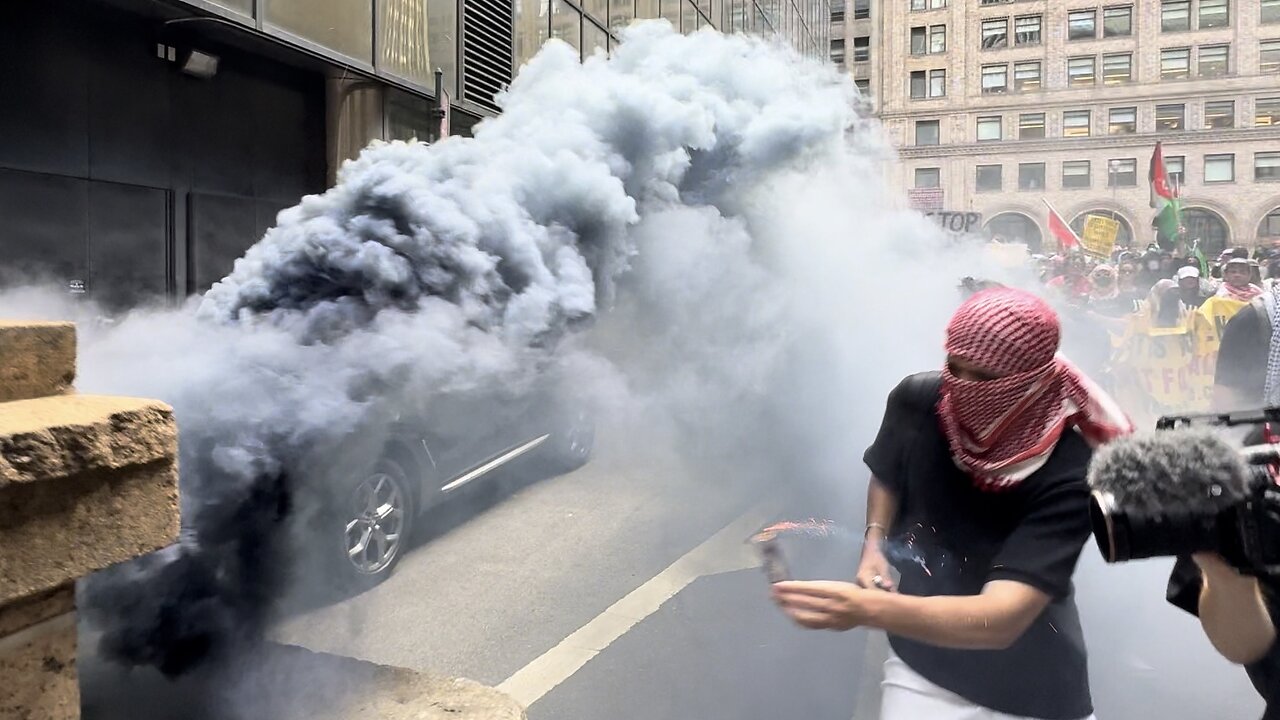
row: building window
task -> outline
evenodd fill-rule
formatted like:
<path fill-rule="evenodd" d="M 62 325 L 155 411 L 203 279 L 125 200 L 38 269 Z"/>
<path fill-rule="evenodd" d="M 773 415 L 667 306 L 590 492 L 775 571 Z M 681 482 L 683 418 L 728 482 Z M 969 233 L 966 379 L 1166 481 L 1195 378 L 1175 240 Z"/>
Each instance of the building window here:
<path fill-rule="evenodd" d="M 1257 152 L 1254 157 L 1254 179 L 1257 181 L 1271 181 L 1280 180 L 1280 152 Z"/>
<path fill-rule="evenodd" d="M 927 26 L 917 26 L 910 29 L 910 51 L 912 55 L 922 55 L 927 54 L 928 50 Z"/>
<path fill-rule="evenodd" d="M 1181 131 L 1185 129 L 1185 104 L 1163 104 L 1156 106 L 1156 131 Z"/>
<path fill-rule="evenodd" d="M 1190 29 L 1190 0 L 1162 0 L 1161 7 L 1161 28 L 1163 32 L 1183 31 Z"/>
<path fill-rule="evenodd" d="M 1111 37 L 1128 36 L 1132 34 L 1132 6 L 1121 6 L 1104 8 L 1103 13 L 1103 37 Z"/>
<path fill-rule="evenodd" d="M 1280 97 L 1275 98 L 1260 98 L 1255 101 L 1255 127 L 1272 127 L 1280 125 Z"/>
<path fill-rule="evenodd" d="M 910 0 L 910 7 L 911 11 L 921 11 L 933 9 L 937 9 L 946 7 L 946 0 Z"/>
<path fill-rule="evenodd" d="M 1277 208 L 1266 215 L 1259 226 L 1258 233 L 1258 239 L 1280 237 L 1280 208 Z"/>
<path fill-rule="evenodd" d="M 1225 128 L 1234 128 L 1235 110 L 1234 101 L 1214 101 L 1205 103 L 1204 110 L 1204 129 Z"/>
<path fill-rule="evenodd" d="M 925 71 L 912 71 L 910 74 L 910 97 L 913 99 L 923 99 L 928 97 L 927 92 L 927 75 Z"/>
<path fill-rule="evenodd" d="M 1199 29 L 1225 27 L 1229 25 L 1229 0 L 1199 0 Z"/>
<path fill-rule="evenodd" d="M 929 92 L 931 98 L 945 97 L 946 91 L 946 69 L 935 69 L 929 71 L 930 77 L 930 83 Z"/>
<path fill-rule="evenodd" d="M 870 36 L 854 37 L 854 43 L 853 62 L 865 62 L 870 60 Z"/>
<path fill-rule="evenodd" d="M 1008 18 L 994 18 L 981 21 L 981 45 L 983 49 L 994 49 L 1008 47 Z"/>
<path fill-rule="evenodd" d="M 1229 57 L 1229 45 L 1210 45 L 1199 47 L 1197 69 L 1200 77 L 1220 77 L 1226 75 L 1228 71 Z"/>
<path fill-rule="evenodd" d="M 1045 186 L 1045 163 L 1019 163 L 1018 182 L 1019 190 L 1042 190 Z"/>
<path fill-rule="evenodd" d="M 946 25 L 934 25 L 930 27 L 930 53 L 944 53 L 946 50 Z"/>
<path fill-rule="evenodd" d="M 1234 182 L 1234 154 L 1217 154 L 1215 155 L 1206 155 L 1204 159 L 1204 183 L 1210 183 Z"/>
<path fill-rule="evenodd" d="M 1103 56 L 1103 82 L 1107 85 L 1113 85 L 1127 83 L 1132 81 L 1132 56 L 1129 52 L 1121 54 L 1111 54 Z"/>
<path fill-rule="evenodd" d="M 940 188 L 940 169 L 935 167 L 931 168 L 916 168 L 914 172 L 914 188 Z"/>
<path fill-rule="evenodd" d="M 1063 116 L 1063 137 L 1088 137 L 1091 133 L 1091 111 L 1087 110 L 1077 110 L 1075 111 L 1064 111 Z"/>
<path fill-rule="evenodd" d="M 870 79 L 855 79 L 854 82 L 855 86 L 861 95 L 865 97 L 870 95 Z"/>
<path fill-rule="evenodd" d="M 1068 40 L 1094 39 L 1096 35 L 1096 10 L 1092 9 L 1085 10 L 1075 10 L 1068 13 Z"/>
<path fill-rule="evenodd" d="M 1045 117 L 1044 113 L 1025 113 L 1019 115 L 1019 132 L 1018 137 L 1023 140 L 1034 139 L 1043 139 L 1045 136 Z"/>
<path fill-rule="evenodd" d="M 853 0 L 854 9 L 853 16 L 853 20 L 868 19 L 870 16 L 870 0 Z"/>
<path fill-rule="evenodd" d="M 1261 14 L 1260 19 L 1261 23 L 1273 23 L 1280 22 L 1280 0 L 1261 0 Z"/>
<path fill-rule="evenodd" d="M 831 10 L 831 22 L 834 23 L 844 22 L 845 18 L 845 11 L 843 7 L 833 7 Z"/>
<path fill-rule="evenodd" d="M 1259 64 L 1259 70 L 1263 73 L 1280 73 L 1280 39 L 1266 40 L 1260 43 Z"/>
<path fill-rule="evenodd" d="M 982 85 L 981 92 L 985 94 L 1005 93 L 1007 89 L 1007 64 L 999 64 L 997 65 L 983 65 L 981 71 L 981 81 Z"/>
<path fill-rule="evenodd" d="M 1068 58 L 1067 69 L 1068 83 L 1070 87 L 1089 86 L 1095 85 L 1095 56 Z"/>
<path fill-rule="evenodd" d="M 976 165 L 975 189 L 979 192 L 999 191 L 1002 190 L 1002 165 Z"/>
<path fill-rule="evenodd" d="M 1108 162 L 1108 187 L 1132 187 L 1137 185 L 1137 159 L 1129 158 L 1127 159 L 1113 159 Z"/>
<path fill-rule="evenodd" d="M 1175 188 L 1185 184 L 1185 156 L 1165 156 L 1164 160 L 1166 173 L 1169 177 L 1170 182 Z"/>
<path fill-rule="evenodd" d="M 1014 65 L 1014 87 L 1017 92 L 1040 90 L 1041 85 L 1041 64 L 1038 60 L 1029 62 L 1019 62 Z"/>
<path fill-rule="evenodd" d="M 1108 134 L 1113 135 L 1132 134 L 1136 133 L 1136 107 L 1127 107 L 1125 108 L 1110 108 L 1109 115 Z"/>
<path fill-rule="evenodd" d="M 843 63 L 845 58 L 845 42 L 844 38 L 835 38 L 831 40 L 831 45 L 830 52 L 832 61 L 838 64 Z"/>
<path fill-rule="evenodd" d="M 994 141 L 998 141 L 1002 139 L 1002 120 L 1001 116 L 986 116 L 977 118 L 977 141 L 981 142 Z"/>
<path fill-rule="evenodd" d="M 1015 18 L 1015 44 L 1019 46 L 1040 44 L 1041 40 L 1042 16 L 1038 15 L 1032 15 L 1030 16 L 1023 16 Z"/>
<path fill-rule="evenodd" d="M 937 120 L 921 120 L 915 122 L 915 145 L 919 146 L 938 145 L 940 141 L 940 122 Z"/>
<path fill-rule="evenodd" d="M 1168 80 L 1183 79 L 1190 76 L 1190 50 L 1186 48 L 1170 48 L 1161 51 L 1161 80 Z"/>
<path fill-rule="evenodd" d="M 1086 160 L 1081 161 L 1064 161 L 1062 167 L 1062 186 L 1064 189 L 1071 188 L 1086 188 L 1090 187 L 1090 162 Z"/>

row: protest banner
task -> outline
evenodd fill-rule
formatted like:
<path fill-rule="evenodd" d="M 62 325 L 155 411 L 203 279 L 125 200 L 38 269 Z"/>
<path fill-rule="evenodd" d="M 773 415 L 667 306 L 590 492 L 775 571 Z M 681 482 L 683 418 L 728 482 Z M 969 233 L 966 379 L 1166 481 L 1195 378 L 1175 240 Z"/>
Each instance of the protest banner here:
<path fill-rule="evenodd" d="M 1119 224 L 1117 220 L 1103 216 L 1090 214 L 1086 218 L 1081 238 L 1081 242 L 1086 252 L 1101 258 L 1109 258 L 1114 250 L 1119 230 Z"/>
<path fill-rule="evenodd" d="M 1112 373 L 1118 401 L 1141 426 L 1147 426 L 1163 414 L 1205 412 L 1210 410 L 1215 368 L 1223 329 L 1229 320 L 1246 303 L 1226 298 L 1210 298 L 1198 309 L 1189 314 L 1175 327 L 1152 327 L 1145 312 L 1132 317 L 1128 331 L 1117 346 L 1112 365 Z"/>

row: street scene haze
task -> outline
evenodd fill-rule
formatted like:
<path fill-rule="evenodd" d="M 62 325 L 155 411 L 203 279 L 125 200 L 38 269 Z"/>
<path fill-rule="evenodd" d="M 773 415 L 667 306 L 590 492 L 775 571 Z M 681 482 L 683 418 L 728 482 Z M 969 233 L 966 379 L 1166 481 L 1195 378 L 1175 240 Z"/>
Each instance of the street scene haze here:
<path fill-rule="evenodd" d="M 1280 0 L 53 0 L 2 4 L 0 127 L 0 720 L 369 720 L 1100 720 L 1280 718 L 1280 31 Z"/>

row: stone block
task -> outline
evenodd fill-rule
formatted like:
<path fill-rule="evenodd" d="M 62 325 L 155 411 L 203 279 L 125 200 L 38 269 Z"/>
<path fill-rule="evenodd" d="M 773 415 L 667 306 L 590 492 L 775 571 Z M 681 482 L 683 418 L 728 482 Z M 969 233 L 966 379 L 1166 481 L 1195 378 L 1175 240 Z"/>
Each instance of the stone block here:
<path fill-rule="evenodd" d="M 56 616 L 8 636 L 0 637 L 0 718 L 7 720 L 72 720 L 80 717 L 80 699 L 76 661 L 77 642 L 75 612 Z"/>
<path fill-rule="evenodd" d="M 76 360 L 76 341 L 75 326 L 71 323 L 44 323 L 17 321 L 0 321 L 0 402 L 29 399 L 62 394 L 70 391 L 75 378 Z"/>
<path fill-rule="evenodd" d="M 0 404 L 0 604 L 53 589 L 101 568 L 151 552 L 174 542 L 178 532 L 176 429 L 171 409 L 160 403 L 140 399 L 89 396 L 64 396 Z"/>

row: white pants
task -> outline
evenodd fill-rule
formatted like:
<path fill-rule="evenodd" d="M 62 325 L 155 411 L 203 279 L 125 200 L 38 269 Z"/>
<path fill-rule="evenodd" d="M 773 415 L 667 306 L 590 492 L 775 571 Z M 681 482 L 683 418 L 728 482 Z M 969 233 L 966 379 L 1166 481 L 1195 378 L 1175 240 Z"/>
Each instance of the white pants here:
<path fill-rule="evenodd" d="M 976 704 L 927 680 L 912 669 L 891 651 L 884 665 L 884 674 L 880 720 L 1035 720 L 1031 718 L 999 712 Z M 1097 720 L 1091 714 L 1086 720 Z"/>

